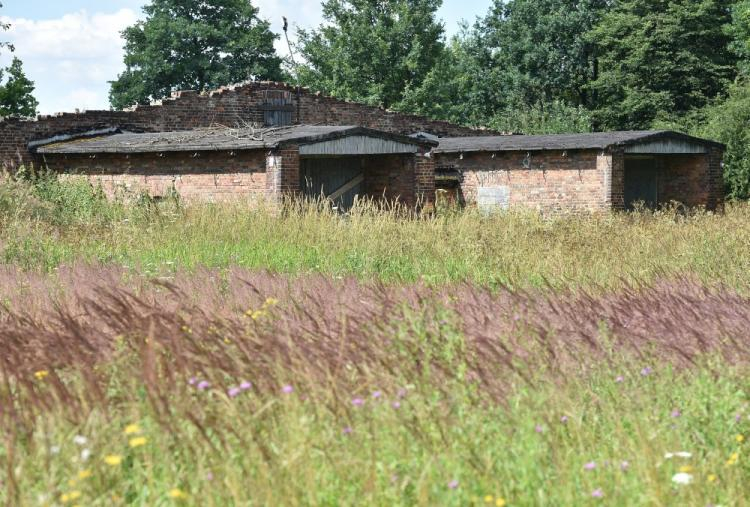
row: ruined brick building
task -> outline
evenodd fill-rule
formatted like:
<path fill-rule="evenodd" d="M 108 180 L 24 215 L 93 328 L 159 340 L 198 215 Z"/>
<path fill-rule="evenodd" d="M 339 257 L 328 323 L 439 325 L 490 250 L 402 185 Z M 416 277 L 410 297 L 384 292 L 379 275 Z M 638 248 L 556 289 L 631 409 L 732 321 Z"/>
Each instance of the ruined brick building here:
<path fill-rule="evenodd" d="M 159 103 L 126 111 L 94 111 L 41 117 L 34 121 L 10 120 L 0 121 L 0 161 L 7 170 L 30 164 L 67 175 L 81 175 L 111 194 L 146 192 L 157 198 L 173 191 L 185 198 L 202 200 L 277 198 L 286 195 L 325 195 L 346 209 L 359 195 L 416 205 L 430 203 L 437 197 L 489 210 L 521 205 L 545 211 L 625 209 L 640 201 L 653 206 L 673 201 L 715 209 L 721 205 L 723 185 L 721 171 L 722 145 L 672 132 L 624 132 L 545 136 L 503 136 L 425 118 L 339 100 L 279 83 L 250 82 L 205 93 L 181 92 Z"/>

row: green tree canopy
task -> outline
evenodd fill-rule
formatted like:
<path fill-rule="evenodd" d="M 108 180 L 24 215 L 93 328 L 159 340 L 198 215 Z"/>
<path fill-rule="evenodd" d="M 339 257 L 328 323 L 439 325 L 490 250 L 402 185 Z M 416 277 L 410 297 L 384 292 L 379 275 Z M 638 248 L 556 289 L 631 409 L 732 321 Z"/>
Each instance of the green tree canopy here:
<path fill-rule="evenodd" d="M 618 0 L 590 33 L 589 40 L 598 44 L 600 73 L 589 88 L 598 95 L 594 116 L 597 127 L 603 129 L 634 129 L 650 127 L 653 121 L 661 116 L 682 115 L 704 106 L 725 90 L 736 74 L 736 58 L 729 49 L 731 38 L 726 29 L 731 20 L 732 0 Z"/>
<path fill-rule="evenodd" d="M 299 50 L 307 63 L 299 68 L 299 80 L 307 86 L 337 97 L 387 107 L 399 108 L 407 90 L 419 88 L 442 54 L 444 31 L 442 24 L 435 19 L 442 0 L 325 0 L 323 4 L 324 25 L 313 31 L 299 30 Z"/>
<path fill-rule="evenodd" d="M 25 76 L 21 60 L 17 58 L 13 58 L 11 65 L 4 70 L 0 70 L 0 105 L 0 117 L 5 117 L 28 118 L 33 117 L 37 114 L 38 102 L 33 95 L 34 88 L 34 83 Z M 7 71 L 8 79 L 4 81 L 4 75 Z"/>
<path fill-rule="evenodd" d="M 270 32 L 269 23 L 258 17 L 258 10 L 247 0 L 154 0 L 144 8 L 146 19 L 124 30 L 126 70 L 111 83 L 110 102 L 117 109 L 169 96 L 176 89 L 204 90 L 249 79 L 282 79 L 281 62 L 274 49 L 274 41 L 278 36 Z"/>

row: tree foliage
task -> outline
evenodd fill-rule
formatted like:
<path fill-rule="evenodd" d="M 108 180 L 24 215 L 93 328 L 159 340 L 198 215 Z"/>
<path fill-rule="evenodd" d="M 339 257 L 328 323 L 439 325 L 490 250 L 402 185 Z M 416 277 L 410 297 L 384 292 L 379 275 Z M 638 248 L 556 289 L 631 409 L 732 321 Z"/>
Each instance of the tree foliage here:
<path fill-rule="evenodd" d="M 679 116 L 706 105 L 725 90 L 736 74 L 736 60 L 729 48 L 731 38 L 726 29 L 730 22 L 732 2 L 728 0 L 618 0 L 588 36 L 598 47 L 600 72 L 589 88 L 598 95 L 595 109 L 596 127 L 604 129 L 632 129 L 647 128 L 660 116 Z"/>
<path fill-rule="evenodd" d="M 418 89 L 443 55 L 444 26 L 436 20 L 436 13 L 443 0 L 324 0 L 323 5 L 324 24 L 314 30 L 299 30 L 299 50 L 307 63 L 299 68 L 299 80 L 305 85 L 341 98 L 359 101 L 388 108 L 399 108 L 408 90 Z"/>
<path fill-rule="evenodd" d="M 278 36 L 272 33 L 268 22 L 258 17 L 258 10 L 247 0 L 154 0 L 144 8 L 146 19 L 124 30 L 126 70 L 111 83 L 110 102 L 117 109 L 169 96 L 176 89 L 203 90 L 249 79 L 278 79 L 282 78 L 281 61 L 274 50 L 274 42 Z"/>
<path fill-rule="evenodd" d="M 33 82 L 27 78 L 23 70 L 23 66 L 21 60 L 14 57 L 10 67 L 0 71 L 0 117 L 31 118 L 37 114 L 38 102 L 33 95 L 35 87 Z M 6 72 L 7 74 L 7 80 L 3 79 Z"/>

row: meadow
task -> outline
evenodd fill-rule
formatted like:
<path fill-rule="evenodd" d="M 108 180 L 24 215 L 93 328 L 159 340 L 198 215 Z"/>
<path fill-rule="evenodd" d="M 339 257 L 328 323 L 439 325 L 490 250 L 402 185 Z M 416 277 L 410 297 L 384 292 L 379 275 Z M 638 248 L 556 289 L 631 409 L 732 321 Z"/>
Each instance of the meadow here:
<path fill-rule="evenodd" d="M 413 217 L 403 210 L 364 206 L 348 216 L 337 216 L 319 205 L 290 203 L 283 209 L 233 204 L 191 206 L 177 201 L 108 202 L 88 187 L 43 180 L 33 184 L 8 181 L 0 185 L 0 423 L 0 502 L 10 505 L 336 505 L 747 505 L 750 423 L 748 380 L 750 298 L 750 207 L 735 203 L 719 214 L 669 209 L 654 213 L 546 218 L 520 211 L 486 218 L 471 211 L 442 210 L 434 217 Z"/>

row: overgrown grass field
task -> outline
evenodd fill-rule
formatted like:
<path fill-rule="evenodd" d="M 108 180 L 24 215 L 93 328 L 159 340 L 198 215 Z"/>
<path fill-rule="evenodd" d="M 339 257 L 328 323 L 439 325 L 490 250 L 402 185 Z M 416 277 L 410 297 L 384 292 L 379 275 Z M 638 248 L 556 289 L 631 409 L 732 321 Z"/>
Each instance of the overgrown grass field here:
<path fill-rule="evenodd" d="M 521 212 L 488 217 L 445 209 L 433 217 L 409 217 L 401 210 L 362 209 L 342 218 L 313 205 L 291 205 L 283 209 L 235 204 L 185 206 L 177 201 L 110 203 L 86 187 L 44 180 L 32 185 L 11 181 L 0 185 L 0 427 L 0 502 L 10 505 L 525 505 L 747 505 L 750 495 L 748 359 L 750 207 L 730 205 L 725 214 L 663 212 L 582 217 L 544 218 Z"/>

